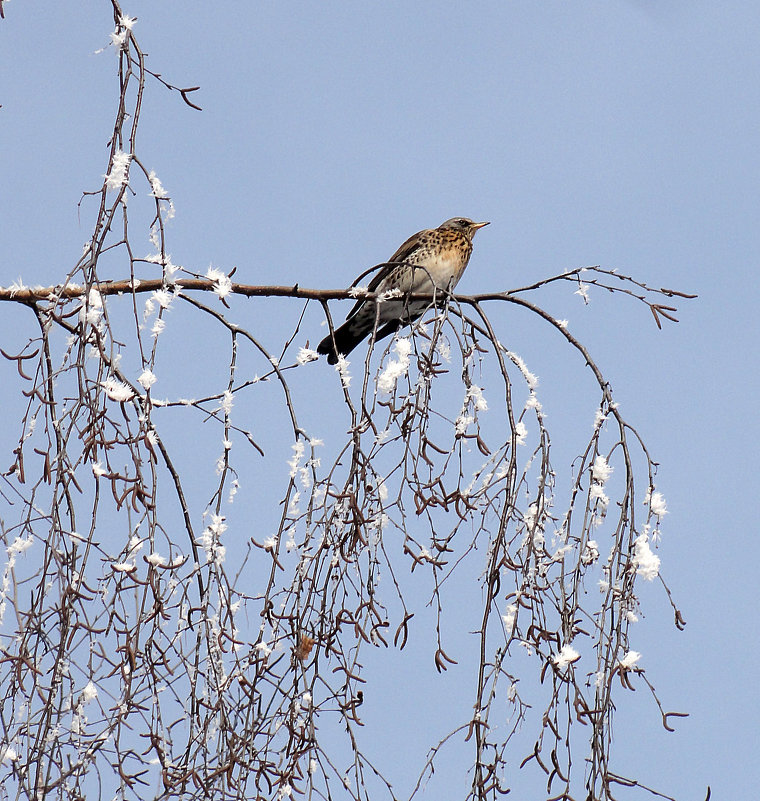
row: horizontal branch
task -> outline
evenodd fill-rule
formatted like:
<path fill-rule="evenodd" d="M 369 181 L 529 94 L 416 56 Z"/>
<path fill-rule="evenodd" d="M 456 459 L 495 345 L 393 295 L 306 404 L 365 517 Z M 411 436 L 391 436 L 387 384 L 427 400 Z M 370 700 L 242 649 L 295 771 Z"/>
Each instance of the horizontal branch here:
<path fill-rule="evenodd" d="M 290 286 L 264 285 L 249 285 L 232 282 L 227 293 L 253 297 L 287 297 L 318 300 L 356 299 L 361 298 L 376 299 L 380 293 L 368 292 L 356 288 L 344 289 L 325 289 L 303 288 L 297 284 Z M 158 278 L 146 280 L 127 280 L 94 282 L 90 288 L 96 290 L 102 295 L 118 295 L 126 293 L 144 293 L 177 288 L 184 290 L 218 292 L 218 283 L 214 280 L 203 278 L 184 278 L 168 283 Z M 0 301 L 12 301 L 29 305 L 39 302 L 60 299 L 72 299 L 83 297 L 87 289 L 81 284 L 69 283 L 64 286 L 0 287 Z M 489 293 L 469 296 L 451 295 L 460 302 L 475 302 L 500 299 L 507 300 L 513 291 L 506 291 L 499 293 Z M 412 293 L 407 297 L 415 299 L 433 299 L 431 293 Z"/>
<path fill-rule="evenodd" d="M 355 286 L 345 289 L 324 289 L 304 288 L 296 284 L 290 286 L 242 284 L 231 282 L 225 275 L 222 280 L 215 278 L 182 278 L 169 282 L 161 278 L 94 282 L 89 289 L 98 291 L 102 295 L 114 295 L 153 292 L 164 290 L 176 290 L 213 292 L 223 299 L 230 294 L 252 297 L 286 297 L 321 301 L 364 298 L 369 299 L 388 298 L 388 293 L 374 293 Z M 585 286 L 591 285 L 612 292 L 620 292 L 646 304 L 654 316 L 657 327 L 661 327 L 660 317 L 677 322 L 673 314 L 677 308 L 647 299 L 648 295 L 657 295 L 669 298 L 678 297 L 689 299 L 697 296 L 675 290 L 651 287 L 630 277 L 597 267 L 587 267 L 566 272 L 537 282 L 531 285 L 503 291 L 469 295 L 451 294 L 441 291 L 435 296 L 430 293 L 410 293 L 406 299 L 439 301 L 447 297 L 461 304 L 475 305 L 488 301 L 507 301 L 525 305 L 517 296 L 560 280 L 580 282 L 582 275 Z M 81 284 L 69 283 L 65 285 L 26 287 L 19 282 L 7 287 L 0 287 L 0 301 L 10 301 L 32 306 L 39 302 L 82 298 L 88 289 Z M 623 285 L 613 285 L 609 280 L 616 280 Z"/>

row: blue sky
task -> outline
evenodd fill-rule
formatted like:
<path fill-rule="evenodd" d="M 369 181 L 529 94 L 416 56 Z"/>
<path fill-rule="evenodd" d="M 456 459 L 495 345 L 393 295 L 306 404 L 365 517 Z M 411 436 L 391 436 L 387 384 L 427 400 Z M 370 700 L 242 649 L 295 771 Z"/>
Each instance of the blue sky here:
<path fill-rule="evenodd" d="M 588 308 L 569 289 L 546 294 L 547 309 L 569 321 L 613 383 L 615 395 L 662 465 L 657 478 L 670 508 L 660 549 L 664 572 L 689 625 L 676 633 L 661 594 L 651 593 L 640 634 L 645 666 L 667 708 L 691 713 L 671 735 L 657 731 L 655 718 L 634 711 L 620 723 L 615 744 L 648 783 L 681 799 L 702 799 L 709 783 L 716 798 L 751 798 L 760 780 L 757 767 L 759 642 L 756 606 L 758 391 L 757 335 L 760 155 L 760 6 L 744 0 L 621 0 L 562 2 L 219 3 L 194 7 L 166 0 L 123 4 L 153 68 L 177 86 L 202 86 L 193 98 L 204 108 L 199 114 L 154 83 L 146 96 L 140 140 L 142 157 L 158 174 L 178 209 L 168 233 L 173 261 L 199 272 L 237 267 L 237 281 L 342 288 L 364 269 L 387 258 L 409 234 L 459 214 L 493 222 L 477 236 L 474 257 L 459 287 L 464 292 L 504 290 L 579 266 L 601 264 L 651 283 L 698 294 L 698 300 L 678 302 L 680 323 L 657 330 L 647 310 L 625 298 L 593 294 Z M 26 4 L 13 0 L 0 27 L 0 246 L 3 286 L 21 276 L 27 284 L 57 282 L 76 260 L 90 234 L 92 207 L 76 208 L 82 192 L 100 186 L 113 112 L 116 60 L 112 52 L 98 54 L 113 26 L 107 2 Z M 547 342 L 515 309 L 502 310 L 513 348 L 542 379 L 547 413 L 562 420 L 561 398 L 584 367 L 557 342 Z M 286 302 L 254 307 L 273 344 L 293 326 L 301 306 Z M 323 397 L 338 392 L 335 374 L 321 362 L 309 375 Z M 3 308 L 0 332 L 14 341 L 23 313 Z M 324 333 L 315 309 L 301 338 L 315 344 Z M 243 322 L 254 306 L 234 305 Z M 164 380 L 191 383 L 197 376 L 177 375 Z"/>

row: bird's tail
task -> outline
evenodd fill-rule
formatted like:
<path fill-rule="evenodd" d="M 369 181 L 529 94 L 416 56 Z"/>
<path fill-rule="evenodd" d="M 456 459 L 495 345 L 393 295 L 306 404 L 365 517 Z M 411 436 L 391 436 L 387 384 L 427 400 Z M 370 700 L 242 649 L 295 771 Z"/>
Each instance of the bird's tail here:
<path fill-rule="evenodd" d="M 364 338 L 372 334 L 373 326 L 361 325 L 359 320 L 351 318 L 334 331 L 334 335 L 327 335 L 319 344 L 316 351 L 320 354 L 327 355 L 328 364 L 337 364 L 339 354 L 346 356 L 356 348 Z M 402 324 L 402 320 L 393 320 L 380 327 L 374 335 L 374 341 L 376 342 L 394 333 Z"/>
<path fill-rule="evenodd" d="M 328 334 L 319 344 L 317 348 L 317 352 L 323 355 L 327 355 L 327 360 L 329 364 L 336 364 L 338 360 L 338 354 L 345 356 L 355 349 L 357 346 L 366 335 L 366 331 L 356 331 L 355 326 L 351 325 L 352 321 L 347 321 L 333 332 L 333 334 Z"/>

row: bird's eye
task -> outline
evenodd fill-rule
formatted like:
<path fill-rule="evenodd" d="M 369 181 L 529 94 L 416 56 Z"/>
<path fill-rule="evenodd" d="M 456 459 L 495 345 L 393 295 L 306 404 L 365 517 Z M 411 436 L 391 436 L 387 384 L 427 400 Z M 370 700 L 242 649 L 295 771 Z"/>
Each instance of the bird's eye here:
<path fill-rule="evenodd" d="M 467 227 L 468 223 L 468 221 L 463 218 L 461 218 L 456 221 L 459 226 L 463 227 Z"/>

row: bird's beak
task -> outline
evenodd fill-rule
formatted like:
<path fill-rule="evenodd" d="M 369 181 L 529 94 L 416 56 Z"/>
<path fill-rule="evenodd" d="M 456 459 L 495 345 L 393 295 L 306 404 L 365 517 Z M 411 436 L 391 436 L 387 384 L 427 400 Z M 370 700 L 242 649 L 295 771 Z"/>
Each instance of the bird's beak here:
<path fill-rule="evenodd" d="M 475 231 L 485 226 L 490 224 L 490 220 L 485 222 L 473 223 L 470 227 Z"/>

